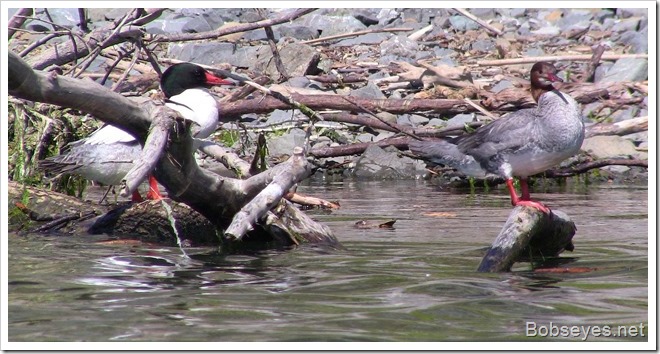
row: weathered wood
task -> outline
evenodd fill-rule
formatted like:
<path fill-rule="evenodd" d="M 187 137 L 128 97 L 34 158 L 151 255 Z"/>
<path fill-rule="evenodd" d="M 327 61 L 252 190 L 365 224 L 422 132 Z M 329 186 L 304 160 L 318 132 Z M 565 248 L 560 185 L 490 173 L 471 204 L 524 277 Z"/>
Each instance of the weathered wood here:
<path fill-rule="evenodd" d="M 573 251 L 572 239 L 576 231 L 575 225 L 565 213 L 554 209 L 550 215 L 545 214 L 534 208 L 523 206 L 518 206 L 513 209 L 501 231 L 484 257 L 478 269 L 479 272 L 497 272 L 510 271 L 514 263 L 518 261 L 533 261 L 542 260 L 549 257 L 555 257 L 565 250 Z"/>
<path fill-rule="evenodd" d="M 257 175 L 244 180 L 228 178 L 200 168 L 195 161 L 194 154 L 193 139 L 190 132 L 190 122 L 176 119 L 169 132 L 169 143 L 165 152 L 159 159 L 153 174 L 156 178 L 168 191 L 168 195 L 172 200 L 186 204 L 204 216 L 218 228 L 224 229 L 229 225 L 234 214 L 261 192 L 276 176 L 293 172 L 291 159 Z M 18 98 L 60 105 L 84 111 L 129 132 L 144 143 L 152 118 L 153 105 L 139 105 L 97 84 L 75 79 L 33 71 L 29 66 L 13 53 L 9 53 L 9 93 Z M 307 218 L 303 226 L 309 229 L 298 230 L 298 225 L 291 225 L 292 229 L 288 229 L 286 220 L 296 220 L 304 218 L 290 208 L 285 211 L 296 213 L 295 215 L 268 214 L 276 216 L 258 220 L 260 228 L 255 228 L 255 233 L 271 232 L 271 224 L 278 224 L 277 234 L 257 235 L 268 240 L 269 236 L 277 240 L 287 240 L 280 235 L 290 233 L 288 239 L 313 235 L 330 243 L 338 243 L 328 228 Z M 165 121 L 172 121 L 170 116 L 159 114 Z M 303 159 L 302 163 L 307 164 L 307 160 Z"/>

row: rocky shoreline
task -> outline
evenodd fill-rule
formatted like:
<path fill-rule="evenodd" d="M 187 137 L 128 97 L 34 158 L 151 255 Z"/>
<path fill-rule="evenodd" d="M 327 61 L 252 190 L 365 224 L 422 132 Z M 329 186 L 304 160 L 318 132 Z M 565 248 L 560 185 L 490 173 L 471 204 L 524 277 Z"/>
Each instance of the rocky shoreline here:
<path fill-rule="evenodd" d="M 271 26 L 287 78 L 275 67 L 267 33 L 262 28 L 231 34 L 216 40 L 162 42 L 154 51 L 161 57 L 221 67 L 251 78 L 266 75 L 278 86 L 302 95 L 327 94 L 373 100 L 393 99 L 448 98 L 467 99 L 477 103 L 507 90 L 525 90 L 525 75 L 533 63 L 522 61 L 509 65 L 487 64 L 499 60 L 535 57 L 558 58 L 559 75 L 570 83 L 619 84 L 623 87 L 581 104 L 586 125 L 622 122 L 648 116 L 648 37 L 648 11 L 642 9 L 465 9 L 484 25 L 452 9 L 392 9 L 320 9 L 289 22 Z M 254 153 L 254 143 L 261 132 L 266 135 L 271 166 L 291 154 L 294 146 L 305 144 L 309 119 L 296 110 L 276 110 L 268 112 L 225 116 L 222 127 L 213 138 L 249 157 Z M 318 170 L 311 178 L 404 179 L 428 177 L 427 164 L 392 146 L 382 147 L 372 144 L 359 153 L 333 157 L 314 158 Z M 152 38 L 181 33 L 201 33 L 276 17 L 293 10 L 289 9 L 174 9 L 163 11 L 159 17 L 143 26 Z M 625 135 L 597 135 L 585 139 L 581 154 L 560 166 L 567 167 L 580 161 L 618 159 L 648 160 L 648 134 L 647 130 Z M 402 135 L 397 132 L 334 121 L 319 121 L 309 138 L 309 148 L 315 149 L 361 143 L 374 143 Z M 381 122 L 411 129 L 446 129 L 486 121 L 489 117 L 480 112 L 448 114 L 420 110 L 401 114 L 375 112 Z M 647 168 L 613 165 L 588 172 L 593 181 L 644 184 L 648 180 Z M 127 9 L 88 9 L 90 28 L 100 27 L 123 16 Z M 73 29 L 77 23 L 77 9 L 48 9 L 54 23 Z M 425 68 L 457 69 L 451 77 L 454 87 L 441 84 Z M 43 34 L 24 35 L 10 43 L 10 50 L 17 51 Z M 88 69 L 91 73 L 105 73 L 109 60 L 99 56 Z M 591 56 L 601 49 L 601 60 L 560 60 L 568 56 Z M 50 31 L 43 22 L 31 21 L 24 26 L 31 31 Z M 520 108 L 519 103 L 509 103 L 492 113 L 498 115 Z M 345 35 L 360 31 L 365 34 L 323 40 L 331 36 Z M 134 67 L 135 76 L 145 75 L 140 67 Z M 475 88 L 475 92 L 464 91 L 461 84 Z M 34 16 L 45 19 L 45 13 L 37 11 Z M 260 99 L 256 93 L 243 99 Z M 421 70 L 416 76 L 409 74 Z"/>

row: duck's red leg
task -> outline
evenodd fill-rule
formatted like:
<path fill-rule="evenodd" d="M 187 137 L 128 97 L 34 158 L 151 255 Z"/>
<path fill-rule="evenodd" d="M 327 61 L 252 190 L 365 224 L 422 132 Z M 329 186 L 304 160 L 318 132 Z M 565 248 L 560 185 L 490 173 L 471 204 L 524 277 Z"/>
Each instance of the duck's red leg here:
<path fill-rule="evenodd" d="M 523 194 L 523 198 L 519 198 L 517 194 L 513 185 L 513 179 L 509 177 L 506 182 L 508 188 L 511 196 L 511 202 L 513 206 L 518 206 L 520 205 L 533 207 L 537 209 L 546 214 L 550 214 L 550 209 L 543 204 L 539 202 L 530 200 L 528 188 L 526 180 L 521 179 L 521 187 Z M 525 193 L 527 198 L 525 200 Z"/>
<path fill-rule="evenodd" d="M 147 199 L 154 200 L 159 200 L 163 199 L 163 198 L 159 191 L 158 183 L 153 175 L 149 175 L 149 186 L 150 188 L 148 193 L 147 191 Z"/>
<path fill-rule="evenodd" d="M 530 196 L 528 187 L 527 178 L 521 178 L 519 179 L 521 188 L 522 195 L 520 199 L 523 200 L 530 200 Z"/>
<path fill-rule="evenodd" d="M 143 200 L 140 194 L 136 189 L 132 194 L 132 196 L 131 201 L 136 202 L 142 202 Z"/>

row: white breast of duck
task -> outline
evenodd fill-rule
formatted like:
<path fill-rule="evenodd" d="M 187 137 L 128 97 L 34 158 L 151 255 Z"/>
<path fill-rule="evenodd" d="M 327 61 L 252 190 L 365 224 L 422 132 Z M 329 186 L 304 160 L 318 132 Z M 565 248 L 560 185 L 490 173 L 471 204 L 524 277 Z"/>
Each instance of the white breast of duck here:
<path fill-rule="evenodd" d="M 507 162 L 500 167 L 501 173 L 506 176 L 512 176 L 527 177 L 544 171 L 555 166 L 578 152 L 584 139 L 584 125 L 578 103 L 569 95 L 556 90 L 543 93 L 540 97 L 537 108 L 528 111 L 534 112 L 532 119 L 534 123 L 528 139 L 529 143 L 523 146 L 518 150 L 504 157 Z"/>
<path fill-rule="evenodd" d="M 201 127 L 194 137 L 203 139 L 211 135 L 216 129 L 218 121 L 218 110 L 217 103 L 215 99 L 206 88 L 192 88 L 186 90 L 179 94 L 171 97 L 168 100 L 167 106 L 177 111 L 186 119 L 192 120 Z"/>

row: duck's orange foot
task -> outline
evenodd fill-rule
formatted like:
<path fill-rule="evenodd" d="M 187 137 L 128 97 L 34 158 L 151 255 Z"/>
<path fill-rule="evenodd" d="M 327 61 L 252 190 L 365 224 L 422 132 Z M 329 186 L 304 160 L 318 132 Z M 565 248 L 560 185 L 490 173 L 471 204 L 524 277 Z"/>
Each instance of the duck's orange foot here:
<path fill-rule="evenodd" d="M 515 206 L 527 206 L 535 208 L 544 213 L 549 215 L 552 211 L 550 209 L 540 202 L 529 200 L 518 200 L 515 204 Z"/>

